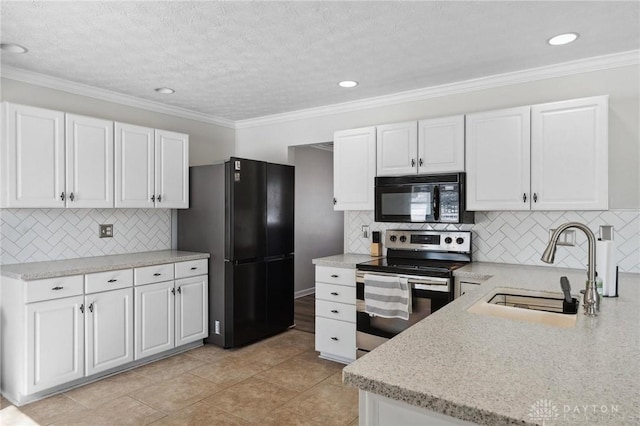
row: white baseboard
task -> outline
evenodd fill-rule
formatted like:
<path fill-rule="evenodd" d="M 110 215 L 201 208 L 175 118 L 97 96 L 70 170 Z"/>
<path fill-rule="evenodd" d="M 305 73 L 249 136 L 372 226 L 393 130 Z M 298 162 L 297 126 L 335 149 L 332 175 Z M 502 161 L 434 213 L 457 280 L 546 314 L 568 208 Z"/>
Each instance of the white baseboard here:
<path fill-rule="evenodd" d="M 310 288 L 301 290 L 295 292 L 294 297 L 295 299 L 303 297 L 311 294 L 315 294 L 315 287 Z"/>

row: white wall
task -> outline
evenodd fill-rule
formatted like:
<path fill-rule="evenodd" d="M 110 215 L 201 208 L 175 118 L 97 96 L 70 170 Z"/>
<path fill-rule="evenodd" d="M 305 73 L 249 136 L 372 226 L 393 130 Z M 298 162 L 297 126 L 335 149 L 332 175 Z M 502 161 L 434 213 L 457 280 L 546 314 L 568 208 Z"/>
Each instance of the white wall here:
<path fill-rule="evenodd" d="M 611 209 L 640 209 L 640 144 L 639 115 L 640 71 L 638 65 L 634 65 L 505 86 L 388 106 L 255 127 L 236 129 L 236 155 L 243 157 L 279 162 L 288 162 L 288 146 L 318 143 L 333 140 L 333 131 L 410 120 L 510 107 L 605 94 L 610 94 L 609 133 L 609 192 Z"/>
<path fill-rule="evenodd" d="M 0 100 L 12 102 L 117 121 L 189 134 L 190 140 L 190 166 L 217 163 L 227 159 L 235 153 L 235 130 L 230 128 L 215 125 L 119 104 L 21 82 L 5 78 L 1 78 L 0 83 Z"/>
<path fill-rule="evenodd" d="M 297 295 L 309 294 L 315 287 L 315 272 L 311 259 L 342 253 L 343 249 L 344 216 L 342 212 L 334 211 L 332 203 L 333 193 L 333 153 L 311 147 L 296 147 L 295 152 L 295 290 Z"/>

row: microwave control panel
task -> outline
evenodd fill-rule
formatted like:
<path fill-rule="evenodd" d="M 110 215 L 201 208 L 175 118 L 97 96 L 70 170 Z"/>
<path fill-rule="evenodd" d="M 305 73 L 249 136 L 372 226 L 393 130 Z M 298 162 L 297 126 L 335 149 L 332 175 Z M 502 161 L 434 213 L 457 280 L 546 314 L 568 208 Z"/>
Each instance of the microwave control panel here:
<path fill-rule="evenodd" d="M 458 185 L 440 185 L 439 191 L 440 197 L 440 215 L 439 222 L 450 222 L 455 223 L 459 222 L 459 207 L 460 203 Z"/>

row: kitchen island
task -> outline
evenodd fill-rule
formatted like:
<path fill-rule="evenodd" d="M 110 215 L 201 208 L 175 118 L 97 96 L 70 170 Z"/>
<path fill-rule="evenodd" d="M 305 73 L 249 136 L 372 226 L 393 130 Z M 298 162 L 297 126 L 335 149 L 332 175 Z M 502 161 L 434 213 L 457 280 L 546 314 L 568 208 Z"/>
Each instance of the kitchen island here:
<path fill-rule="evenodd" d="M 468 309 L 496 288 L 527 289 L 560 293 L 559 276 L 567 276 L 572 284 L 572 295 L 577 298 L 586 278 L 584 270 L 484 263 L 474 263 L 455 271 L 456 278 L 487 279 L 482 284 L 345 368 L 342 373 L 344 382 L 360 389 L 360 422 L 367 425 L 429 421 L 440 424 L 464 424 L 468 422 L 483 424 L 638 424 L 640 420 L 640 383 L 640 275 L 620 273 L 619 298 L 603 298 L 598 317 L 586 317 L 581 306 L 574 327 L 560 327 L 472 313 Z"/>

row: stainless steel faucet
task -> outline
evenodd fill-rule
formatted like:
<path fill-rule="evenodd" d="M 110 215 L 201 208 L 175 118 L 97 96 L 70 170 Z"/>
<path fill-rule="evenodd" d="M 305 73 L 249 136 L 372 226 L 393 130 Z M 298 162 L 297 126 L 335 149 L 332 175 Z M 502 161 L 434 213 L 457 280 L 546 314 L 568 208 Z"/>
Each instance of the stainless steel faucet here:
<path fill-rule="evenodd" d="M 562 232 L 570 228 L 575 228 L 583 231 L 586 235 L 588 239 L 588 252 L 587 279 L 583 303 L 586 315 L 593 316 L 597 315 L 600 301 L 596 286 L 595 277 L 596 239 L 592 231 L 586 225 L 576 222 L 569 222 L 557 227 L 551 236 L 547 246 L 542 255 L 541 260 L 546 263 L 554 263 L 555 254 L 559 237 Z"/>

